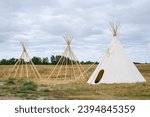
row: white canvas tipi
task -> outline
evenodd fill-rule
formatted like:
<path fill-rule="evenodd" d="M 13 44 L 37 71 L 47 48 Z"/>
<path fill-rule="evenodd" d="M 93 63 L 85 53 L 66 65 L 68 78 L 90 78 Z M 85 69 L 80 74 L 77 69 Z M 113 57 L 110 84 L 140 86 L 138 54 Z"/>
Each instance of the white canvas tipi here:
<path fill-rule="evenodd" d="M 111 30 L 113 34 L 113 38 L 101 63 L 99 63 L 99 64 L 91 76 L 88 81 L 89 84 L 93 84 L 108 83 L 133 83 L 142 82 L 146 82 L 142 75 L 141 74 L 133 63 L 133 62 L 129 60 L 118 38 L 119 24 L 111 24 Z"/>

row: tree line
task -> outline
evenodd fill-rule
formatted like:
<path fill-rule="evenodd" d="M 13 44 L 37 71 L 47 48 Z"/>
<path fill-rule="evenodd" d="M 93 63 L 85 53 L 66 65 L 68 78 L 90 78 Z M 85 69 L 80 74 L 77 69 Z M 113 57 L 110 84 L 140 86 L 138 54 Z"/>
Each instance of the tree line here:
<path fill-rule="evenodd" d="M 39 65 L 55 65 L 59 62 L 61 64 L 67 64 L 65 63 L 70 64 L 75 64 L 77 62 L 83 64 L 92 64 L 95 62 L 88 61 L 84 62 L 86 61 L 80 61 L 82 62 L 76 61 L 71 61 L 71 59 L 69 58 L 63 57 L 65 56 L 55 55 L 57 56 L 52 55 L 50 58 L 46 57 L 40 58 L 42 57 L 36 57 L 36 56 L 31 59 L 34 64 Z M 0 61 L 0 65 L 13 65 L 19 60 L 15 58 L 10 58 L 12 59 L 1 59 Z M 98 65 L 98 62 L 97 63 Z"/>

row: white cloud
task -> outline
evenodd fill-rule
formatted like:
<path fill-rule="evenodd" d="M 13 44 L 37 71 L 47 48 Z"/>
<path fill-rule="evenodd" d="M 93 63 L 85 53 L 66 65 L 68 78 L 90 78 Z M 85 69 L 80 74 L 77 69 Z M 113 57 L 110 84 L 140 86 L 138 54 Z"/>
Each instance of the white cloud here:
<path fill-rule="evenodd" d="M 108 29 L 108 23 L 111 21 L 120 21 L 121 25 L 120 35 L 119 36 L 122 43 L 127 52 L 133 61 L 150 62 L 150 57 L 146 56 L 149 52 L 150 48 L 149 44 L 150 42 L 150 30 L 149 26 L 150 16 L 148 15 L 150 11 L 150 6 L 149 8 L 150 0 L 126 0 L 122 1 L 114 0 L 77 0 L 27 0 L 23 1 L 17 0 L 1 0 L 0 3 L 0 51 L 1 53 L 0 58 L 5 58 L 18 57 L 21 48 L 20 41 L 26 42 L 29 47 L 29 51 L 31 52 L 31 56 L 47 56 L 49 57 L 53 54 L 58 54 L 62 52 L 65 47 L 65 42 L 62 35 L 67 34 L 72 34 L 74 37 L 72 44 L 74 50 L 80 60 L 98 60 L 98 58 L 102 56 L 111 40 L 111 33 Z M 14 52 L 14 55 L 10 54 Z"/>

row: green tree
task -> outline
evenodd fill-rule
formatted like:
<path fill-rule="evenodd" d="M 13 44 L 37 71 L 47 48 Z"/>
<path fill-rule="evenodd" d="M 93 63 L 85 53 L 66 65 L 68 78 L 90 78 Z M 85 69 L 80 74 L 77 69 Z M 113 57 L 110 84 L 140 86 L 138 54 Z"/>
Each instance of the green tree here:
<path fill-rule="evenodd" d="M 54 55 L 52 55 L 50 59 L 51 60 L 51 64 L 54 65 L 56 64 L 56 60 Z"/>
<path fill-rule="evenodd" d="M 8 65 L 9 64 L 8 61 L 9 60 L 3 59 L 0 61 L 1 63 L 1 65 Z"/>
<path fill-rule="evenodd" d="M 14 58 L 12 58 L 8 60 L 8 63 L 12 65 L 16 63 L 16 59 Z"/>
<path fill-rule="evenodd" d="M 42 64 L 42 59 L 39 57 L 33 57 L 32 60 L 33 63 L 36 64 Z"/>
<path fill-rule="evenodd" d="M 49 60 L 48 57 L 44 57 L 46 58 L 43 58 L 43 64 L 49 64 Z"/>

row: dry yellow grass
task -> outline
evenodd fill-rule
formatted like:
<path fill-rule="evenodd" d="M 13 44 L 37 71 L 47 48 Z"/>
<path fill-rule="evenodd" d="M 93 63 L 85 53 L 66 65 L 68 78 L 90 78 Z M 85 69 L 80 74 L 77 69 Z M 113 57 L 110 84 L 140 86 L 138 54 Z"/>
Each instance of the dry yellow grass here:
<path fill-rule="evenodd" d="M 87 84 L 86 82 L 76 83 L 68 83 L 64 82 L 64 84 L 61 80 L 61 84 L 53 85 L 56 83 L 52 80 L 47 79 L 47 78 L 54 66 L 50 65 L 38 65 L 37 67 L 42 77 L 41 79 L 21 79 L 17 78 L 12 81 L 5 79 L 8 75 L 9 71 L 12 66 L 6 66 L 0 65 L 0 99 L 150 99 L 150 64 L 138 64 L 137 66 L 139 70 L 147 81 L 146 83 L 142 83 L 124 84 L 104 84 L 96 85 L 92 86 Z M 37 84 L 38 88 L 36 90 L 30 91 L 31 90 L 22 91 L 22 87 L 24 82 L 28 82 L 29 81 L 34 81 L 36 85 Z M 94 67 L 88 71 L 89 76 L 91 75 L 96 66 L 92 66 Z M 84 67 L 86 68 L 89 66 L 85 65 Z"/>

